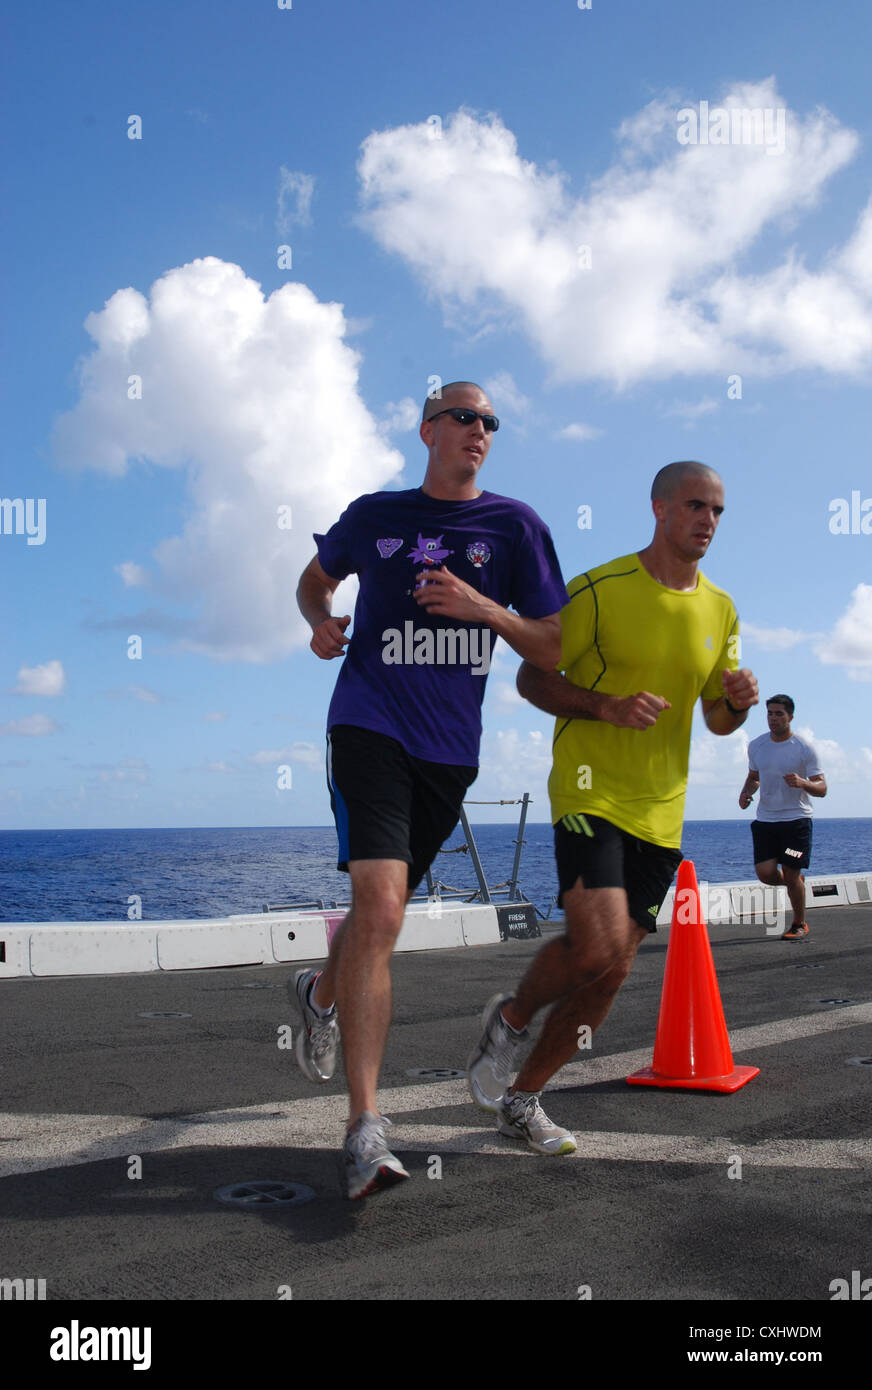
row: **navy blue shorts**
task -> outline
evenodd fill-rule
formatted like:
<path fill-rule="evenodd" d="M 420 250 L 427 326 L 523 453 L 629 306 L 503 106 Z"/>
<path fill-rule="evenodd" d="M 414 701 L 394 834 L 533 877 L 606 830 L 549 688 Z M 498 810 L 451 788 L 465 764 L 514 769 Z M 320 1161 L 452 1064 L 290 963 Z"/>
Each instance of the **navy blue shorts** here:
<path fill-rule="evenodd" d="M 793 869 L 809 869 L 812 840 L 812 818 L 808 815 L 789 821 L 767 822 L 756 820 L 751 823 L 751 828 L 755 866 L 771 860 Z"/>
<path fill-rule="evenodd" d="M 629 915 L 638 926 L 650 932 L 656 931 L 656 919 L 682 857 L 678 850 L 657 845 L 629 834 L 605 819 L 596 816 L 578 814 L 565 817 L 554 826 L 555 844 L 559 887 L 558 906 L 563 907 L 563 894 L 576 886 L 579 880 L 585 889 L 612 887 L 624 888 L 627 894 Z"/>
<path fill-rule="evenodd" d="M 336 725 L 328 732 L 327 775 L 339 843 L 338 868 L 346 872 L 350 861 L 378 859 L 400 860 L 408 864 L 408 888 L 413 891 L 458 823 L 464 795 L 477 776 L 478 768 L 432 762 L 412 757 L 398 741 L 383 734 L 354 726 Z"/>

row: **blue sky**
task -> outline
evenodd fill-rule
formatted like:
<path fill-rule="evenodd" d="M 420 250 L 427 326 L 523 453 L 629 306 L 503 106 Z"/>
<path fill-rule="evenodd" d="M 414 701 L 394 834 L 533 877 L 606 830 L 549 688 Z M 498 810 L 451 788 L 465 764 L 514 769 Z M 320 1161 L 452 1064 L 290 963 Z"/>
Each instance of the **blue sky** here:
<path fill-rule="evenodd" d="M 7 22 L 4 114 L 9 140 L 4 267 L 7 320 L 1 496 L 32 505 L 4 512 L 0 542 L 3 642 L 0 678 L 0 825 L 5 828 L 329 824 L 322 755 L 325 714 L 337 667 L 314 658 L 293 592 L 320 531 L 360 492 L 420 483 L 426 459 L 415 416 L 434 376 L 482 381 L 502 421 L 481 485 L 528 501 L 549 524 L 567 578 L 651 539 L 650 478 L 670 459 L 698 457 L 723 474 L 727 507 L 703 570 L 735 597 L 744 628 L 744 656 L 766 692 L 788 691 L 798 703 L 794 728 L 814 737 L 832 790 L 819 815 L 867 816 L 872 800 L 872 503 L 868 394 L 872 344 L 872 234 L 867 5 L 631 3 L 508 0 L 417 6 L 407 0 L 112 4 L 22 6 Z M 478 797 L 535 796 L 534 819 L 545 821 L 551 723 L 514 695 L 515 658 L 503 647 L 489 678 Z M 747 740 L 766 729 L 758 710 L 738 736 L 718 740 L 695 728 L 687 818 L 737 817 Z"/>

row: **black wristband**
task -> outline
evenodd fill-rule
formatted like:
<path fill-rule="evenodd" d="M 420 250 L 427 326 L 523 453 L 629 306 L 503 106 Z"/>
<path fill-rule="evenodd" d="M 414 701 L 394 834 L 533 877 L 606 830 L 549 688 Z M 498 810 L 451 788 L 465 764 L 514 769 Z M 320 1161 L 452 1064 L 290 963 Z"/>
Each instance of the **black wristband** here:
<path fill-rule="evenodd" d="M 737 709 L 732 705 L 727 697 L 723 695 L 724 702 L 728 710 L 735 716 L 745 713 L 747 713 L 747 709 Z"/>

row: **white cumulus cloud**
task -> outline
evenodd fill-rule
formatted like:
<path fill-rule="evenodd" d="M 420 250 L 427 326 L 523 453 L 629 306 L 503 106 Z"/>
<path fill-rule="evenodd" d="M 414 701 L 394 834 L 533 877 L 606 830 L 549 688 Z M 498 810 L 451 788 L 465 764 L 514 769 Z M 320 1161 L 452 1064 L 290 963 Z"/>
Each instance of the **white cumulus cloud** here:
<path fill-rule="evenodd" d="M 123 562 L 115 567 L 115 572 L 119 574 L 126 587 L 145 587 L 148 582 L 148 573 L 145 568 L 132 562 Z"/>
<path fill-rule="evenodd" d="M 22 666 L 18 672 L 17 683 L 14 693 L 30 696 L 55 697 L 63 693 L 66 686 L 66 678 L 62 663 L 58 660 L 51 660 L 43 664 L 33 667 Z"/>
<path fill-rule="evenodd" d="M 525 706 L 526 702 L 518 692 L 515 684 L 507 681 L 495 681 L 491 685 L 492 697 L 501 706 Z"/>
<path fill-rule="evenodd" d="M 532 402 L 529 397 L 522 392 L 511 373 L 505 370 L 500 370 L 485 380 L 482 387 L 492 403 L 497 414 L 525 415 L 530 411 Z"/>
<path fill-rule="evenodd" d="M 482 742 L 479 777 L 468 795 L 471 799 L 482 800 L 518 799 L 527 790 L 537 801 L 537 814 L 532 816 L 533 820 L 547 820 L 549 816 L 546 788 L 552 762 L 550 731 L 547 738 L 539 729 L 525 733 L 511 729 L 485 730 Z M 481 819 L 491 818 L 494 808 L 481 808 Z M 476 819 L 472 812 L 468 812 L 472 820 Z"/>
<path fill-rule="evenodd" d="M 98 780 L 102 783 L 131 783 L 144 784 L 149 781 L 149 772 L 147 764 L 141 759 L 135 758 L 122 760 L 117 765 L 106 765 L 98 770 Z"/>
<path fill-rule="evenodd" d="M 589 442 L 602 436 L 604 430 L 581 422 L 574 422 L 566 426 L 556 433 L 555 438 L 580 443 Z"/>
<path fill-rule="evenodd" d="M 279 235 L 287 237 L 293 225 L 309 225 L 311 219 L 310 210 L 314 187 L 314 177 L 298 171 L 290 171 L 281 165 L 277 198 L 276 228 Z"/>
<path fill-rule="evenodd" d="M 278 749 L 270 750 L 261 750 L 249 756 L 249 761 L 258 765 L 278 764 L 284 762 L 293 762 L 314 768 L 322 768 L 324 764 L 324 750 L 311 743 L 297 742 Z"/>
<path fill-rule="evenodd" d="M 580 196 L 573 196 L 563 173 L 543 170 L 521 156 L 515 136 L 495 114 L 483 118 L 463 109 L 446 121 L 437 140 L 427 122 L 375 132 L 364 141 L 359 162 L 363 223 L 382 247 L 402 257 L 450 318 L 478 331 L 496 325 L 521 329 L 534 344 L 557 381 L 603 380 L 619 388 L 636 381 L 716 373 L 785 371 L 812 365 L 834 373 L 859 374 L 872 360 L 872 202 L 845 246 L 831 250 L 820 269 L 808 268 L 801 254 L 781 240 L 802 212 L 817 204 L 828 180 L 856 154 L 858 138 L 821 107 L 804 117 L 787 109 L 772 78 L 756 83 L 737 83 L 715 99 L 726 109 L 786 108 L 784 152 L 772 153 L 761 144 L 679 144 L 677 137 L 677 109 L 658 99 L 620 125 L 615 162 Z M 770 268 L 753 274 L 738 266 L 758 245 Z"/>
<path fill-rule="evenodd" d="M 784 627 L 778 628 L 764 628 L 743 620 L 741 624 L 742 637 L 751 638 L 754 646 L 765 651 L 778 652 L 787 650 L 819 634 L 809 633 Z"/>
<path fill-rule="evenodd" d="M 35 737 L 44 737 L 59 731 L 60 725 L 48 716 L 41 714 L 34 714 L 0 725 L 0 735 Z"/>
<path fill-rule="evenodd" d="M 688 786 L 736 786 L 736 796 L 747 774 L 747 755 L 748 737 L 741 729 L 726 737 L 713 735 L 700 723 L 699 732 L 695 731 L 691 740 L 688 780 Z"/>
<path fill-rule="evenodd" d="M 154 704 L 162 702 L 162 698 L 158 693 L 147 687 L 135 684 L 132 684 L 127 687 L 129 693 L 140 702 Z"/>
<path fill-rule="evenodd" d="M 667 416 L 677 416 L 685 419 L 689 424 L 719 408 L 719 402 L 711 397 L 706 397 L 697 402 L 677 402 L 663 412 Z"/>
<path fill-rule="evenodd" d="M 165 605 L 117 620 L 128 631 L 148 626 L 174 636 L 184 647 L 218 658 L 261 662 L 283 656 L 311 636 L 293 601 L 299 574 L 315 553 L 312 531 L 323 532 L 355 496 L 382 488 L 402 471 L 404 460 L 388 443 L 358 393 L 359 355 L 344 342 L 345 320 L 341 304 L 321 303 L 304 284 L 288 283 L 268 296 L 238 266 L 210 257 L 167 271 L 151 288 L 149 296 L 123 288 L 85 322 L 96 348 L 80 365 L 81 399 L 55 426 L 56 457 L 70 467 L 93 468 L 120 479 L 137 460 L 185 470 L 190 501 L 181 533 L 158 541 L 149 589 Z M 141 399 L 128 398 L 128 376 L 141 377 Z M 175 603 L 198 610 L 186 618 L 168 610 Z"/>
<path fill-rule="evenodd" d="M 852 679 L 872 682 L 872 585 L 860 583 L 853 591 L 846 611 L 838 619 L 832 632 L 815 650 L 822 663 L 844 665 Z"/>
<path fill-rule="evenodd" d="M 420 421 L 423 407 L 411 397 L 407 395 L 398 402 L 388 402 L 385 408 L 386 413 L 380 422 L 381 428 L 388 433 L 398 432 L 403 433 L 408 432 L 416 427 Z"/>
<path fill-rule="evenodd" d="M 864 750 L 857 751 L 844 748 L 838 741 L 816 735 L 812 726 L 794 726 L 794 732 L 813 746 L 817 754 L 821 769 L 830 787 L 838 783 L 853 783 L 866 780 L 872 773 L 872 765 L 865 759 Z"/>

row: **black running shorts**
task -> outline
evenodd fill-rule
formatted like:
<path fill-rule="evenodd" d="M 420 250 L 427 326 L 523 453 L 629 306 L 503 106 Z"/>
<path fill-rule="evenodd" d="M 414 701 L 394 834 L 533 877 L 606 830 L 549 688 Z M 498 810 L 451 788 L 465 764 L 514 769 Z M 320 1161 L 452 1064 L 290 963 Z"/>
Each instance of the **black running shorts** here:
<path fill-rule="evenodd" d="M 477 776 L 478 768 L 414 759 L 396 739 L 357 726 L 335 725 L 328 734 L 327 775 L 339 843 L 338 869 L 347 871 L 350 860 L 392 859 L 407 862 L 409 892 L 414 890 L 457 824 L 464 795 Z"/>
<path fill-rule="evenodd" d="M 555 844 L 559 889 L 558 906 L 563 907 L 563 894 L 577 885 L 579 880 L 585 889 L 616 887 L 626 889 L 630 917 L 638 926 L 651 932 L 656 931 L 656 919 L 682 857 L 679 850 L 659 846 L 631 835 L 605 819 L 591 815 L 575 814 L 564 818 L 554 826 Z"/>
<path fill-rule="evenodd" d="M 767 822 L 756 820 L 751 823 L 751 828 L 755 866 L 770 861 L 782 864 L 787 868 L 808 869 L 812 842 L 812 818 L 808 815 L 789 821 Z"/>

